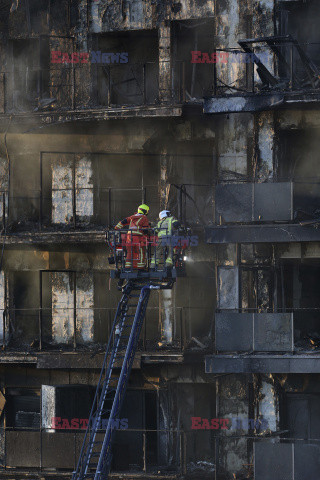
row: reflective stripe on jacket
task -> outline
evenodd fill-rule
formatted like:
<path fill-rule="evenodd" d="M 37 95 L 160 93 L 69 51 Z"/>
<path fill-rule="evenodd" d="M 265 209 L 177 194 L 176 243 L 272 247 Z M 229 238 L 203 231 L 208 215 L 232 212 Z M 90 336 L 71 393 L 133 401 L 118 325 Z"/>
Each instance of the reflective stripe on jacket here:
<path fill-rule="evenodd" d="M 132 234 L 137 235 L 144 235 L 143 230 L 148 229 L 149 227 L 149 222 L 146 216 L 142 214 L 136 213 L 135 214 L 125 219 L 118 223 L 115 227 L 116 230 L 124 228 L 125 226 L 129 226 L 129 228 L 128 237 L 132 233 L 129 231 L 133 229 Z"/>
<path fill-rule="evenodd" d="M 156 227 L 156 231 L 158 235 L 158 237 L 171 236 L 174 229 L 178 228 L 179 224 L 179 222 L 175 217 L 171 216 L 170 217 L 166 217 L 158 222 L 157 226 Z"/>

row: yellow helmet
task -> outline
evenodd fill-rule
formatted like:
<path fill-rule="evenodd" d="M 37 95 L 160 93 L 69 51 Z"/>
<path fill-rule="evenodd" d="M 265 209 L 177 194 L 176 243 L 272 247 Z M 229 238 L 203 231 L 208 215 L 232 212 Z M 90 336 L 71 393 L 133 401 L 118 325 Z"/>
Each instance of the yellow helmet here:
<path fill-rule="evenodd" d="M 145 204 L 143 204 L 138 207 L 138 213 L 147 215 L 149 211 L 149 206 Z"/>

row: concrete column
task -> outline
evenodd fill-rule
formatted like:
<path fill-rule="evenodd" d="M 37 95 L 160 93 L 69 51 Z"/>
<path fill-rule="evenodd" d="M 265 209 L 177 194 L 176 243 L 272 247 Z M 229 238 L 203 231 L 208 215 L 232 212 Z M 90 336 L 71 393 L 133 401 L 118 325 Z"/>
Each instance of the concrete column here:
<path fill-rule="evenodd" d="M 257 115 L 255 128 L 257 129 L 257 156 L 255 170 L 254 174 L 255 178 L 262 182 L 272 178 L 274 173 L 274 140 L 275 136 L 274 121 L 274 117 L 273 112 L 263 112 Z"/>
<path fill-rule="evenodd" d="M 174 296 L 172 290 L 163 290 L 159 292 L 159 302 L 160 308 L 159 313 L 160 333 L 161 331 L 159 346 L 163 346 L 171 344 L 173 340 L 174 305 Z M 166 209 L 168 205 L 169 187 L 170 186 L 168 176 L 170 157 L 164 149 L 160 157 L 160 181 L 159 185 L 160 205 L 160 210 Z"/>
<path fill-rule="evenodd" d="M 171 81 L 171 31 L 170 26 L 161 25 L 159 28 L 159 99 L 160 103 L 170 103 L 172 98 Z"/>

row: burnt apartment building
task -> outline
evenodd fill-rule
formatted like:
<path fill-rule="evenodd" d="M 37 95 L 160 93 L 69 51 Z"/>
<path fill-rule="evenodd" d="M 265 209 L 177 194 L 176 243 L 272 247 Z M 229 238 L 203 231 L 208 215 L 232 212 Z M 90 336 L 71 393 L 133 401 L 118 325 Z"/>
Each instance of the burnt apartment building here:
<path fill-rule="evenodd" d="M 159 211 L 167 207 L 199 240 L 185 252 L 187 277 L 179 278 L 172 290 L 152 292 L 114 444 L 111 478 L 250 480 L 306 480 L 319 478 L 320 462 L 320 118 L 320 4 L 315 0 L 0 0 L 0 127 L 0 222 L 0 319 L 0 479 L 71 479 L 80 450 L 114 315 L 121 295 L 110 275 L 105 231 L 146 202 L 150 207 L 150 219 L 155 226 Z"/>

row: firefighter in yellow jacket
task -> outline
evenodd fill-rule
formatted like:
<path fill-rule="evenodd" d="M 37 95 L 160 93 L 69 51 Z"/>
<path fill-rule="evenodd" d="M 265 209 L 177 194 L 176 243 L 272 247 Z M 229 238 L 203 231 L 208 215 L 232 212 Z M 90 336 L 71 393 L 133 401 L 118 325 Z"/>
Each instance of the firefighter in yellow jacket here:
<path fill-rule="evenodd" d="M 173 266 L 173 252 L 174 248 L 173 241 L 173 234 L 174 230 L 178 229 L 181 223 L 173 216 L 169 210 L 162 210 L 159 215 L 159 222 L 155 228 L 155 232 L 158 238 L 156 247 L 150 265 L 151 270 L 156 268 L 159 264 L 161 256 L 165 258 L 164 262 L 164 266 L 168 268 Z"/>

